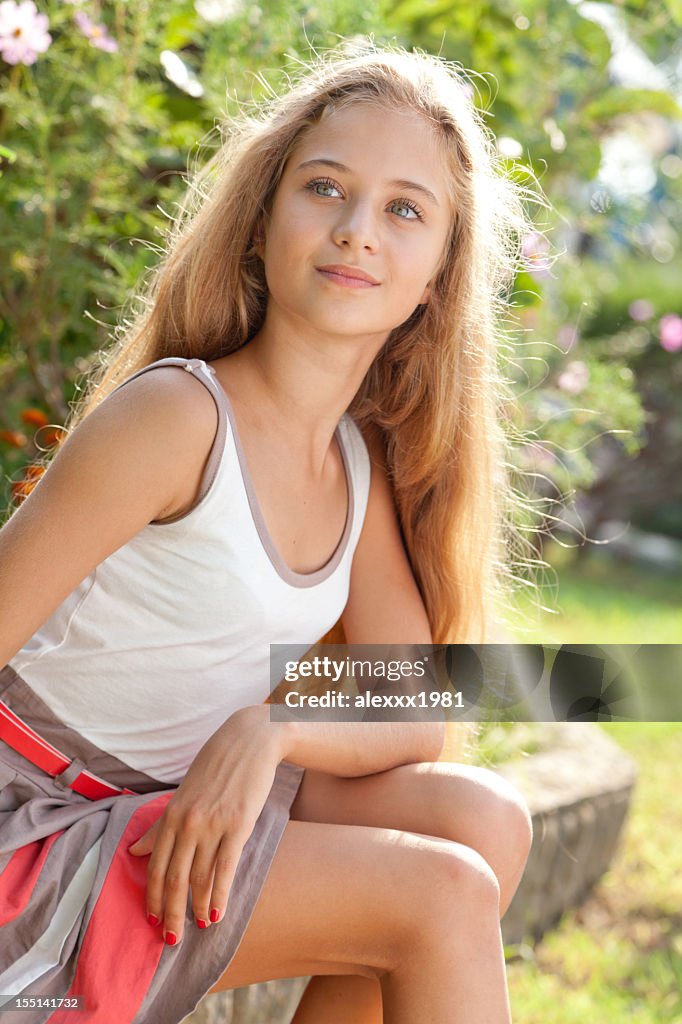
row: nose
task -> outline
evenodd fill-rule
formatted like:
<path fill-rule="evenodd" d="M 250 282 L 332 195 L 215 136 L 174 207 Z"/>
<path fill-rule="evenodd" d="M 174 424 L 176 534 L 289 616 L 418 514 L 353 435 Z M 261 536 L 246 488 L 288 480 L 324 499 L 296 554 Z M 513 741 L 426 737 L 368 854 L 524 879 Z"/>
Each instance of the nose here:
<path fill-rule="evenodd" d="M 348 201 L 339 208 L 339 216 L 333 231 L 333 239 L 336 245 L 343 246 L 353 249 L 375 251 L 378 246 L 378 228 L 375 217 L 369 202 L 358 201 Z"/>

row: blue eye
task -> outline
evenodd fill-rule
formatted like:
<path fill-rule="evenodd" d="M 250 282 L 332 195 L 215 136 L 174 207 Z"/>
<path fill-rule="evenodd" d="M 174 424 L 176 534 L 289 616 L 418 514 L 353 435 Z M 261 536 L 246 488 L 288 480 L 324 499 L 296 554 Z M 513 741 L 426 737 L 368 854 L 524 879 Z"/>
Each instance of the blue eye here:
<path fill-rule="evenodd" d="M 306 184 L 306 188 L 310 189 L 313 193 L 325 198 L 330 196 L 327 195 L 329 194 L 316 191 L 319 186 L 329 189 L 338 191 L 336 184 L 330 179 L 316 179 Z"/>
<path fill-rule="evenodd" d="M 305 188 L 311 191 L 313 194 L 322 198 L 334 198 L 329 191 L 334 191 L 340 195 L 340 190 L 336 183 L 330 178 L 318 178 L 306 183 Z M 394 201 L 389 208 L 402 208 L 410 211 L 414 216 L 407 214 L 401 214 L 397 215 L 399 219 L 408 220 L 416 219 L 423 220 L 423 214 L 419 207 L 413 202 L 407 199 L 400 199 Z M 318 191 L 319 188 L 329 190 L 326 192 Z"/>
<path fill-rule="evenodd" d="M 415 204 L 408 200 L 401 199 L 394 202 L 391 206 L 395 207 L 407 209 L 414 213 L 415 218 L 413 218 L 408 215 L 400 216 L 400 219 L 422 219 L 422 215 L 420 210 Z"/>

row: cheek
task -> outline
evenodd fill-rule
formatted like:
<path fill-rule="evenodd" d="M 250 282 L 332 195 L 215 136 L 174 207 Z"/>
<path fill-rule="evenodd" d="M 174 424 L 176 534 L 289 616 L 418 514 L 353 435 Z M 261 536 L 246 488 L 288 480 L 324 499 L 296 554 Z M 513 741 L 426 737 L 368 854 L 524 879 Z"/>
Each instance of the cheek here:
<path fill-rule="evenodd" d="M 267 279 L 283 283 L 283 287 L 310 272 L 314 265 L 325 262 L 331 262 L 334 256 L 334 251 L 329 239 L 329 230 L 319 215 L 315 216 L 307 209 L 300 211 L 288 208 L 286 213 L 271 221 L 267 232 L 264 253 Z"/>
<path fill-rule="evenodd" d="M 440 264 L 443 254 L 443 248 L 439 241 L 429 238 L 417 243 L 411 255 L 412 266 L 414 270 L 414 279 L 424 285 L 433 278 Z"/>
<path fill-rule="evenodd" d="M 403 250 L 398 261 L 394 265 L 396 269 L 396 275 L 395 282 L 401 294 L 405 296 L 405 301 L 409 303 L 416 294 L 418 300 L 432 275 L 432 269 L 436 266 L 437 260 L 433 253 L 432 247 L 417 242 L 407 250 Z"/>
<path fill-rule="evenodd" d="M 286 225 L 272 225 L 272 229 L 268 233 L 264 250 L 264 262 L 266 282 L 271 295 L 281 302 L 286 300 L 287 296 L 299 293 L 304 285 L 303 279 L 310 261 L 310 246 L 299 230 L 288 230 Z"/>
<path fill-rule="evenodd" d="M 293 245 L 298 246 L 303 242 L 323 229 L 323 219 L 318 211 L 312 210 L 309 203 L 291 201 L 279 208 L 274 208 L 270 226 L 270 234 L 277 239 L 279 245 Z"/>

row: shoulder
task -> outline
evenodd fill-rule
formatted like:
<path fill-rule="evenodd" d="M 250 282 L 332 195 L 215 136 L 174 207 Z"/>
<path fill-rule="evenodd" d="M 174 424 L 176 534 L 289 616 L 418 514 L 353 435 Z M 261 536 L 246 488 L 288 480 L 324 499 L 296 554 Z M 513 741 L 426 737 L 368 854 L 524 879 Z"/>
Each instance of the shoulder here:
<path fill-rule="evenodd" d="M 143 372 L 109 394 L 71 430 L 55 452 L 45 473 L 0 531 L 0 606 L 3 610 L 0 644 L 0 664 L 12 657 L 88 574 L 169 508 L 181 507 L 181 498 L 192 493 L 189 484 L 196 480 L 212 441 L 217 415 L 211 394 L 188 373 L 172 366 Z M 40 586 L 35 586 L 36 566 L 40 566 Z M 5 626 L 5 607 L 12 612 Z"/>
<path fill-rule="evenodd" d="M 167 445 L 169 441 L 174 449 L 203 447 L 211 442 L 215 434 L 218 417 L 216 400 L 205 384 L 198 380 L 196 372 L 187 372 L 182 365 L 152 365 L 137 376 L 124 382 L 103 401 L 97 411 L 113 419 L 119 419 L 132 429 L 132 433 L 143 431 Z"/>
<path fill-rule="evenodd" d="M 115 401 L 119 404 L 143 405 L 148 412 L 154 411 L 162 415 L 165 409 L 195 409 L 200 415 L 202 410 L 215 408 L 215 400 L 205 383 L 199 379 L 199 373 L 195 370 L 188 371 L 184 364 L 173 364 L 152 363 L 119 385 L 105 400 L 110 403 Z"/>
<path fill-rule="evenodd" d="M 152 365 L 143 372 L 127 380 L 106 397 L 87 419 L 99 418 L 99 424 L 92 423 L 90 429 L 95 433 L 105 433 L 116 440 L 119 458 L 147 463 L 148 473 L 167 480 L 162 492 L 172 500 L 164 502 L 158 515 L 167 516 L 185 503 L 196 488 L 197 476 L 206 462 L 216 437 L 219 420 L 217 400 L 195 372 L 187 372 L 182 365 Z"/>

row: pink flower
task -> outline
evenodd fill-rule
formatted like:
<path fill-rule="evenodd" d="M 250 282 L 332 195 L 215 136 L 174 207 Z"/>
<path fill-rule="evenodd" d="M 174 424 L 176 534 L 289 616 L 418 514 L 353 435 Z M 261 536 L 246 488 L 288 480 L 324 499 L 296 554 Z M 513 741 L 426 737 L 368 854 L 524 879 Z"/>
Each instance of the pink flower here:
<path fill-rule="evenodd" d="M 636 299 L 629 305 L 628 310 L 631 319 L 640 322 L 650 319 L 654 314 L 654 307 L 647 299 Z"/>
<path fill-rule="evenodd" d="M 53 39 L 47 31 L 49 24 L 47 16 L 38 12 L 34 0 L 23 0 L 19 4 L 12 0 L 4 0 L 0 5 L 0 54 L 7 64 L 16 65 L 20 63 L 27 65 L 35 63 L 38 54 L 47 51 Z"/>
<path fill-rule="evenodd" d="M 661 345 L 667 352 L 675 352 L 682 349 L 682 319 L 676 313 L 669 313 L 660 318 L 659 323 L 659 336 Z"/>
<path fill-rule="evenodd" d="M 536 232 L 530 232 L 523 238 L 522 253 L 526 260 L 528 272 L 533 276 L 539 278 L 546 278 L 550 276 L 551 261 L 548 255 L 550 248 L 548 240 L 542 235 Z"/>
<path fill-rule="evenodd" d="M 93 23 L 85 13 L 79 11 L 74 15 L 74 19 L 85 36 L 90 40 L 92 45 L 106 52 L 114 52 L 118 50 L 118 45 L 114 39 L 110 37 L 105 26 L 100 24 Z"/>
<path fill-rule="evenodd" d="M 567 367 L 560 375 L 557 382 L 559 387 L 569 393 L 574 395 L 580 393 L 588 383 L 589 377 L 589 372 L 587 366 L 581 361 L 573 361 L 568 363 Z"/>

